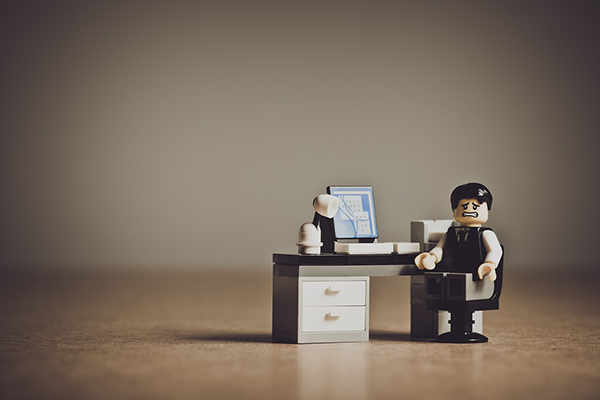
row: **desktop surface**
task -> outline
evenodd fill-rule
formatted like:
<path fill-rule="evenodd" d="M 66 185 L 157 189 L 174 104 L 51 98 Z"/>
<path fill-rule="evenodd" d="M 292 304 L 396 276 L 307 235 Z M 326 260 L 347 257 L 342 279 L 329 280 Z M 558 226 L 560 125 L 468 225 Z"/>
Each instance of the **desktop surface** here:
<path fill-rule="evenodd" d="M 414 259 L 418 253 L 404 254 L 319 254 L 315 255 L 307 254 L 300 254 L 296 253 L 292 254 L 273 253 L 273 263 L 277 264 L 294 265 L 320 265 L 324 266 L 331 265 L 400 265 L 413 266 L 417 269 L 414 263 Z"/>
<path fill-rule="evenodd" d="M 317 255 L 297 254 L 288 254 L 274 253 L 273 258 L 273 276 L 303 277 L 352 276 L 396 276 L 423 275 L 424 271 L 418 269 L 413 261 L 417 254 L 359 254 L 354 255 L 342 254 L 321 254 Z"/>

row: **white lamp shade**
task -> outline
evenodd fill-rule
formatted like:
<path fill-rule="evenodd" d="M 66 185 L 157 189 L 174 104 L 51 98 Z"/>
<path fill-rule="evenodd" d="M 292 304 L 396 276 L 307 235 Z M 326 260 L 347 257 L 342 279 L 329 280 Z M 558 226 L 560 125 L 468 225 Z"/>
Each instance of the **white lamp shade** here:
<path fill-rule="evenodd" d="M 334 196 L 325 194 L 321 194 L 313 200 L 313 206 L 316 212 L 320 215 L 327 218 L 333 218 L 337 211 L 339 206 L 339 199 Z"/>

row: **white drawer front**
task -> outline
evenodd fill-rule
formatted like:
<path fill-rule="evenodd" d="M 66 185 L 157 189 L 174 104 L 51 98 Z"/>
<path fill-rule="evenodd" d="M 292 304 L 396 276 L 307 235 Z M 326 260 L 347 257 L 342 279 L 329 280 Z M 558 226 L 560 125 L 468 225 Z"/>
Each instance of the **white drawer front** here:
<path fill-rule="evenodd" d="M 364 331 L 366 328 L 366 307 L 305 307 L 302 311 L 302 332 L 341 331 Z"/>
<path fill-rule="evenodd" d="M 356 281 L 314 281 L 302 282 L 302 306 L 317 306 L 354 305 L 366 305 L 366 281 L 362 280 Z"/>

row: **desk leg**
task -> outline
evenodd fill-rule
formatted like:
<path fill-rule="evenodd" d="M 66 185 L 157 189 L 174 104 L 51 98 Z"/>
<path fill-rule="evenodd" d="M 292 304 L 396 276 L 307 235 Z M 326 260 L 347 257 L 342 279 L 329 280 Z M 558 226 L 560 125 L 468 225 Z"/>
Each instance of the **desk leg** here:
<path fill-rule="evenodd" d="M 298 343 L 298 333 L 299 309 L 298 305 L 299 297 L 299 277 L 273 276 L 273 298 L 272 331 L 272 339 L 277 342 L 294 343 Z"/>
<path fill-rule="evenodd" d="M 449 313 L 446 311 L 435 311 L 426 309 L 425 294 L 425 280 L 423 275 L 411 276 L 411 337 L 417 339 L 428 339 L 437 337 L 441 333 L 446 332 L 450 330 L 449 319 Z"/>

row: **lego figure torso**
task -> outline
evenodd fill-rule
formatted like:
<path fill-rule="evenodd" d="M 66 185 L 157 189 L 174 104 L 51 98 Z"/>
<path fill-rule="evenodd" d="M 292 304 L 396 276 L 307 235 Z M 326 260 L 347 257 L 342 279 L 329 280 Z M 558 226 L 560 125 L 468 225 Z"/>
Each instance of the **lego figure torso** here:
<path fill-rule="evenodd" d="M 442 259 L 436 269 L 446 272 L 454 272 L 473 273 L 474 277 L 477 277 L 477 271 L 479 267 L 485 260 L 487 253 L 482 237 L 482 233 L 487 230 L 491 230 L 490 228 L 478 227 L 451 227 L 447 232 Z"/>

